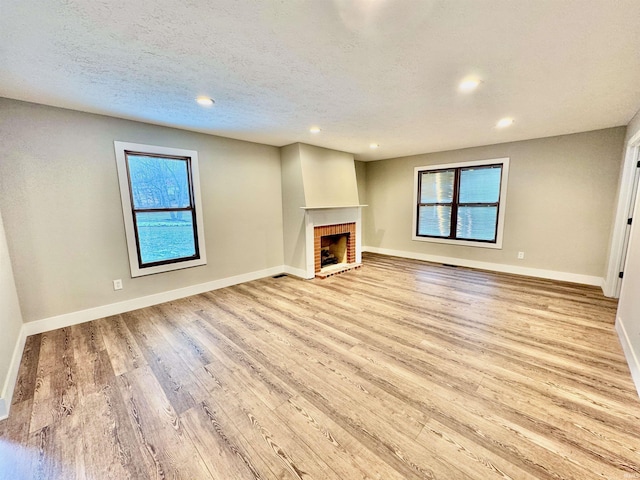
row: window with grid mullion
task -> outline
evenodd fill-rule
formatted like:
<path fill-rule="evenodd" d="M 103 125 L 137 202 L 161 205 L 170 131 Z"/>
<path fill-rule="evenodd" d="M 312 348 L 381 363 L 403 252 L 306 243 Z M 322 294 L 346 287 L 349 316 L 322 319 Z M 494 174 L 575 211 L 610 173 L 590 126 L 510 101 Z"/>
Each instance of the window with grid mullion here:
<path fill-rule="evenodd" d="M 417 203 L 416 236 L 453 240 L 495 243 L 498 235 L 498 216 L 500 208 L 500 201 L 503 164 L 492 164 L 480 165 L 476 164 L 472 166 L 455 166 L 455 168 L 426 169 L 418 171 L 418 196 Z"/>
<path fill-rule="evenodd" d="M 127 167 L 131 194 L 131 201 L 139 268 L 146 268 L 164 264 L 199 259 L 199 250 L 192 187 L 190 157 L 175 157 L 135 152 L 126 152 Z"/>
<path fill-rule="evenodd" d="M 114 141 L 115 154 L 128 256 L 132 278 L 189 268 L 207 265 L 202 202 L 200 191 L 198 151 L 179 148 Z"/>

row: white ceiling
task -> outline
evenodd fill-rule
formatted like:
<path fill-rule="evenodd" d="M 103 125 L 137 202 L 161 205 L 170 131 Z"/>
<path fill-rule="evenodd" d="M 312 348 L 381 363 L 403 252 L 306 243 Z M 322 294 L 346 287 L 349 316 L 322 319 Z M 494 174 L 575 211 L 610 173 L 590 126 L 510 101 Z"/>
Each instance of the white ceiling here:
<path fill-rule="evenodd" d="M 359 160 L 370 160 L 584 131 L 627 124 L 640 105 L 640 0 L 8 0 L 0 1 L 0 96 L 182 128 L 278 146 L 303 142 L 354 153 Z M 457 83 L 472 74 L 484 81 L 473 94 L 459 93 Z M 204 109 L 193 101 L 198 94 L 214 97 L 216 106 Z M 495 123 L 506 115 L 516 119 L 511 127 L 497 130 Z M 313 136 L 307 129 L 319 124 L 322 133 Z M 372 142 L 381 144 L 378 150 L 368 148 Z"/>

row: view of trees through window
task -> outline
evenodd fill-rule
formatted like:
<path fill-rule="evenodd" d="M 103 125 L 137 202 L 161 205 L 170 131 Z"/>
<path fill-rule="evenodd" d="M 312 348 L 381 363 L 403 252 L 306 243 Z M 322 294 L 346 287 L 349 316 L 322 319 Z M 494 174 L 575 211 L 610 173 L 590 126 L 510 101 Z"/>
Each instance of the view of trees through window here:
<path fill-rule="evenodd" d="M 195 231 L 195 221 L 189 159 L 128 153 L 126 157 L 131 195 L 133 215 L 141 267 L 167 262 L 198 257 L 198 248 Z"/>

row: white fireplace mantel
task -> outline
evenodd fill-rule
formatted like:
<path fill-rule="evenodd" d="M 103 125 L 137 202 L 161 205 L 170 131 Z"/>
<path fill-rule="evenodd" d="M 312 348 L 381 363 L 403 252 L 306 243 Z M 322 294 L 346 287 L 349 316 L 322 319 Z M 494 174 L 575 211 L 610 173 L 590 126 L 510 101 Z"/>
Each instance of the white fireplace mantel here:
<path fill-rule="evenodd" d="M 306 210 L 311 210 L 332 209 L 354 208 L 366 207 L 369 205 L 348 205 L 346 206 L 328 206 L 306 207 L 300 207 L 301 209 Z"/>
<path fill-rule="evenodd" d="M 361 209 L 368 205 L 355 205 L 351 206 L 346 206 L 306 207 L 302 207 L 305 211 L 305 227 L 306 273 L 305 278 L 310 279 L 315 277 L 314 250 L 314 228 L 320 226 L 348 223 L 355 223 L 356 227 L 356 263 L 361 263 L 362 253 L 362 232 Z"/>

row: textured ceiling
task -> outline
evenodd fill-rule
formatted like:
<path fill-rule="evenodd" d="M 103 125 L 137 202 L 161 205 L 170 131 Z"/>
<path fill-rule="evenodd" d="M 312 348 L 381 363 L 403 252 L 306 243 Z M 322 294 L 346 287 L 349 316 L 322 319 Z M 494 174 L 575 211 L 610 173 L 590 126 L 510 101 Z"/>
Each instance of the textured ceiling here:
<path fill-rule="evenodd" d="M 278 146 L 303 142 L 354 153 L 357 159 L 370 160 L 626 125 L 640 105 L 640 1 L 636 0 L 67 0 L 1 0 L 0 5 L 0 96 L 188 129 Z M 471 74 L 484 82 L 471 95 L 458 92 L 457 84 Z M 193 101 L 198 94 L 214 97 L 216 106 L 204 109 Z M 496 121 L 508 115 L 516 120 L 510 128 L 495 129 Z M 319 124 L 322 133 L 313 136 L 307 129 Z M 378 151 L 368 148 L 371 142 L 380 144 Z"/>

